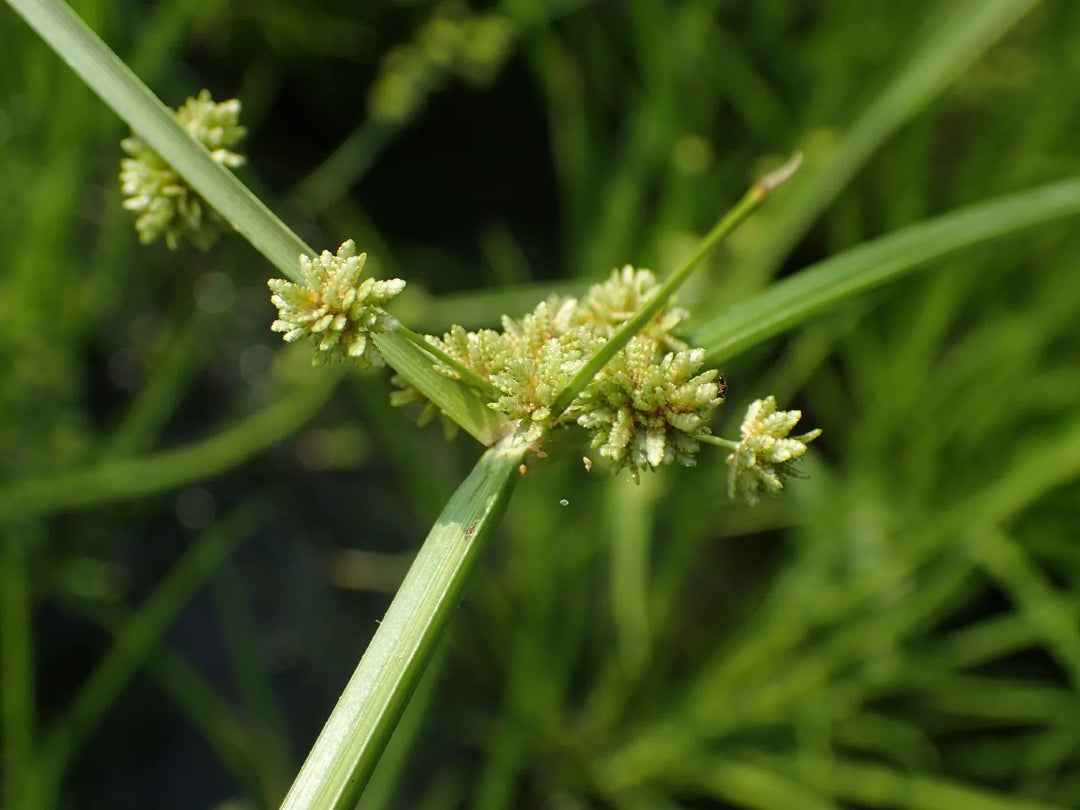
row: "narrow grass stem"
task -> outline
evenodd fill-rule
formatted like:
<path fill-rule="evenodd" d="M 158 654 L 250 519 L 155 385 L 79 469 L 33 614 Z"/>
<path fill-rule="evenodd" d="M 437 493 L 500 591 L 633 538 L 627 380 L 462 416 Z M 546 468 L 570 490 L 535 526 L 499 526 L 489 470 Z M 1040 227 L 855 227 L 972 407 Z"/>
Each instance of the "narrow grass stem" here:
<path fill-rule="evenodd" d="M 59 473 L 52 476 L 14 482 L 0 489 L 0 519 L 16 517 L 23 518 L 65 510 L 90 507 L 169 489 L 193 481 L 212 477 L 236 465 L 290 435 L 314 415 L 330 395 L 337 380 L 335 376 L 299 387 L 273 405 L 235 425 L 205 439 L 177 448 L 137 457 L 105 461 L 85 469 Z"/>
<path fill-rule="evenodd" d="M 784 166 L 762 178 L 750 188 L 736 205 L 729 210 L 703 239 L 695 252 L 663 283 L 640 311 L 622 325 L 607 343 L 584 363 L 552 404 L 552 414 L 562 414 L 603 367 L 637 334 L 655 317 L 706 256 L 710 253 L 748 217 L 768 196 L 772 191 L 792 176 L 802 163 L 801 154 L 796 153 Z"/>
<path fill-rule="evenodd" d="M 958 249 L 1005 236 L 1055 220 L 1080 214 L 1080 177 L 1073 177 L 968 206 L 909 226 L 836 255 L 779 282 L 751 298 L 735 304 L 722 313 L 694 327 L 689 338 L 693 344 L 706 348 L 708 363 L 714 365 L 738 355 L 803 322 L 824 309 L 887 282 Z"/>
<path fill-rule="evenodd" d="M 502 394 L 490 381 L 482 377 L 459 361 L 429 342 L 421 335 L 403 326 L 399 326 L 395 331 L 434 357 L 437 361 L 450 368 L 458 374 L 461 380 L 481 393 L 490 401 L 496 401 Z"/>
<path fill-rule="evenodd" d="M 740 445 L 736 442 L 722 437 L 711 435 L 697 435 L 695 437 L 698 441 L 733 450 L 737 450 Z"/>
<path fill-rule="evenodd" d="M 466 580 L 506 508 L 521 462 L 530 447 L 511 435 L 485 452 L 470 475 L 450 499 L 424 544 L 282 805 L 283 810 L 353 810 L 357 801 L 446 626 Z"/>

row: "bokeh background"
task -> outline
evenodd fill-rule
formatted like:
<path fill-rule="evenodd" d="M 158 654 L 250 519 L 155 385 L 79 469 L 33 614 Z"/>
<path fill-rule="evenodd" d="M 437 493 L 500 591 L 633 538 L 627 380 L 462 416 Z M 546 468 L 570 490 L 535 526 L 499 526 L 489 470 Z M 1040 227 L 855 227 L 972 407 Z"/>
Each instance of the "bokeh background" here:
<path fill-rule="evenodd" d="M 646 475 L 640 486 L 582 466 L 583 436 L 569 432 L 533 461 L 361 808 L 892 808 L 1029 810 L 1080 807 L 1080 376 L 1080 229 L 1073 220 L 950 257 L 724 365 L 730 395 L 715 429 L 732 436 L 747 402 L 770 393 L 825 433 L 784 496 L 752 509 L 727 501 L 724 454 L 704 449 L 698 467 Z M 807 169 L 746 225 L 680 297 L 696 314 L 715 314 L 784 275 L 925 217 L 1080 172 L 1080 3 L 962 1 L 510 0 L 487 4 L 321 0 L 78 0 L 71 4 L 170 106 L 203 89 L 243 100 L 249 162 L 239 176 L 312 245 L 331 248 L 353 237 L 377 273 L 409 280 L 398 314 L 415 329 L 486 325 L 527 310 L 549 290 L 574 291 L 627 262 L 669 272 L 762 169 L 801 148 Z M 286 349 L 269 330 L 268 264 L 236 236 L 205 252 L 139 245 L 116 182 L 124 126 L 7 7 L 0 9 L 0 612 L 2 783 L 9 801 L 20 777 L 52 767 L 42 808 L 275 808 L 366 645 L 419 541 L 480 452 L 465 436 L 447 443 L 437 424 L 418 430 L 387 402 L 388 375 L 310 368 L 308 348 Z"/>

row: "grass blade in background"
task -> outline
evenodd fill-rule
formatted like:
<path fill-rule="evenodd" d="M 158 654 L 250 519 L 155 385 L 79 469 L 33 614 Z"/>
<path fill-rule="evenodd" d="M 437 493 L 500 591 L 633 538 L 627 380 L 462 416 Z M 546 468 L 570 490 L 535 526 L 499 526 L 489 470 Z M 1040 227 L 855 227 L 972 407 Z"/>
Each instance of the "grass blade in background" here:
<path fill-rule="evenodd" d="M 981 203 L 904 229 L 852 249 L 772 285 L 769 289 L 693 329 L 692 342 L 707 349 L 710 364 L 721 363 L 799 324 L 828 307 L 895 278 L 949 252 L 1058 219 L 1080 214 L 1080 177 Z"/>
<path fill-rule="evenodd" d="M 759 251 L 748 257 L 740 272 L 741 287 L 735 293 L 757 289 L 765 282 L 823 212 L 886 140 L 944 90 L 1037 4 L 1038 0 L 970 0 L 952 11 L 947 20 L 941 21 L 922 49 L 836 144 L 828 161 L 803 173 L 770 225 L 769 234 Z"/>
<path fill-rule="evenodd" d="M 97 506 L 119 500 L 157 492 L 216 475 L 289 436 L 307 422 L 325 402 L 337 381 L 336 375 L 302 385 L 270 407 L 208 438 L 174 449 L 139 457 L 105 461 L 88 469 L 64 472 L 48 477 L 18 481 L 0 489 L 0 520 L 29 517 L 64 510 Z"/>
<path fill-rule="evenodd" d="M 1049 810 L 1065 810 L 1061 805 L 1051 804 L 1020 796 L 1012 797 L 987 791 L 980 786 L 972 786 L 935 774 L 907 773 L 885 766 L 839 758 L 823 758 L 806 754 L 800 771 L 819 784 L 821 788 L 863 806 L 876 807 L 903 807 L 912 810 Z"/>
<path fill-rule="evenodd" d="M 143 663 L 164 635 L 180 611 L 232 550 L 251 533 L 265 516 L 266 504 L 255 501 L 240 507 L 216 523 L 197 539 L 144 604 L 133 613 L 119 633 L 111 650 L 83 683 L 68 712 L 44 743 L 39 763 L 36 807 L 52 806 L 55 802 L 43 799 L 59 790 L 62 773 L 74 752 L 81 746 L 135 672 Z"/>
<path fill-rule="evenodd" d="M 9 530 L 0 547 L 0 751 L 4 765 L 5 780 L 8 792 L 16 792 L 21 789 L 32 767 L 34 754 L 35 714 L 34 643 L 27 538 Z"/>
<path fill-rule="evenodd" d="M 452 497 L 425 542 L 287 796 L 283 809 L 352 810 L 355 804 L 448 621 L 467 578 L 506 507 L 521 461 L 530 448 L 511 435 L 486 451 L 474 469 Z"/>

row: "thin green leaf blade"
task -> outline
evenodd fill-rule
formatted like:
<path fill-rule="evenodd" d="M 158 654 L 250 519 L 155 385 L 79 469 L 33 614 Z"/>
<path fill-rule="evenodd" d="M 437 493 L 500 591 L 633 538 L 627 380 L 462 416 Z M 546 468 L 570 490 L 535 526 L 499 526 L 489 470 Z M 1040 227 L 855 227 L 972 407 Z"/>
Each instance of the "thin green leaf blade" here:
<path fill-rule="evenodd" d="M 372 336 L 376 345 L 389 364 L 403 377 L 443 411 L 450 418 L 485 446 L 489 447 L 512 430 L 512 426 L 506 418 L 489 408 L 475 390 L 435 371 L 433 358 L 405 336 L 395 333 L 385 333 Z"/>
<path fill-rule="evenodd" d="M 314 251 L 278 218 L 228 170 L 214 161 L 206 148 L 190 136 L 177 122 L 174 114 L 67 5 L 59 0 L 7 0 L 10 4 L 103 101 L 107 104 L 148 144 L 156 151 L 246 239 L 286 276 L 295 281 L 300 281 L 298 258 L 301 254 L 316 255 Z"/>
<path fill-rule="evenodd" d="M 404 581 L 282 805 L 283 810 L 352 810 L 448 621 L 465 582 L 504 511 L 528 446 L 512 435 L 486 451 L 474 469 L 451 498 L 424 543 Z"/>
<path fill-rule="evenodd" d="M 24 519 L 60 511 L 98 506 L 119 500 L 151 494 L 217 475 L 292 434 L 312 417 L 328 398 L 339 376 L 328 376 L 299 386 L 276 403 L 249 417 L 208 437 L 180 447 L 140 456 L 106 461 L 83 469 L 60 472 L 54 475 L 16 481 L 0 488 L 0 520 Z"/>
<path fill-rule="evenodd" d="M 818 313 L 846 299 L 897 278 L 951 252 L 1058 219 L 1080 214 L 1080 178 L 1074 178 L 973 205 L 911 226 L 832 257 L 774 285 L 761 294 L 736 305 L 694 329 L 690 341 L 708 351 L 708 362 L 713 365 L 734 357 L 775 336 L 798 325 Z"/>
<path fill-rule="evenodd" d="M 1018 23 L 1037 4 L 1039 0 L 969 0 L 965 4 L 954 9 L 946 20 L 936 25 L 933 34 L 835 145 L 826 161 L 803 174 L 776 212 L 768 237 L 747 261 L 743 283 L 760 285 L 770 276 L 824 211 L 890 137 L 940 95 L 993 45 Z"/>

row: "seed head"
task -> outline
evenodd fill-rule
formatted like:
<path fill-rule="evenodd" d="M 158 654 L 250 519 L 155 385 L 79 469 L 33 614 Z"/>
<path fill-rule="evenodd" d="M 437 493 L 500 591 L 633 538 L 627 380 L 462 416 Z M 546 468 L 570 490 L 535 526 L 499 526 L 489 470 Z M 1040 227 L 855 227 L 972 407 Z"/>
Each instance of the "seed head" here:
<path fill-rule="evenodd" d="M 303 283 L 299 284 L 280 279 L 269 279 L 268 285 L 272 292 L 271 301 L 279 309 L 279 318 L 272 323 L 271 330 L 282 333 L 286 343 L 309 337 L 318 350 L 313 359 L 316 364 L 350 359 L 363 367 L 381 367 L 384 361 L 369 337 L 373 334 L 390 331 L 397 321 L 381 308 L 404 289 L 406 283 L 401 279 L 379 280 L 370 277 L 360 280 L 367 254 L 356 255 L 356 244 L 350 239 L 339 247 L 336 255 L 325 250 L 317 257 L 300 256 L 300 266 Z"/>
<path fill-rule="evenodd" d="M 163 236 L 170 249 L 176 249 L 182 236 L 203 250 L 210 247 L 221 233 L 231 230 L 229 226 L 175 171 L 164 159 L 139 138 L 134 136 L 121 140 L 121 147 L 131 156 L 122 160 L 120 177 L 125 208 L 138 214 L 135 224 L 141 242 L 147 244 Z M 202 90 L 197 98 L 191 98 L 175 113 L 179 122 L 191 136 L 209 149 L 214 160 L 224 166 L 235 169 L 245 162 L 244 156 L 230 150 L 246 134 L 246 129 L 239 125 L 240 102 L 234 99 L 215 104 L 207 90 Z"/>
<path fill-rule="evenodd" d="M 727 460 L 730 469 L 729 494 L 732 498 L 739 496 L 752 505 L 760 501 L 761 493 L 776 494 L 783 488 L 784 479 L 799 474 L 793 463 L 806 453 L 808 444 L 820 435 L 820 428 L 795 437 L 787 436 L 801 418 L 800 410 L 777 411 L 774 396 L 752 402 L 741 427 L 741 440 Z"/>

